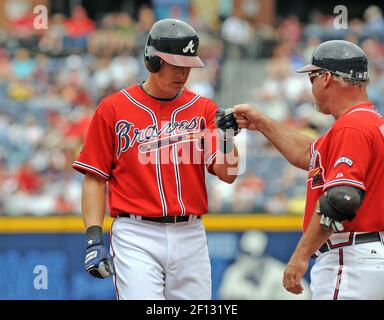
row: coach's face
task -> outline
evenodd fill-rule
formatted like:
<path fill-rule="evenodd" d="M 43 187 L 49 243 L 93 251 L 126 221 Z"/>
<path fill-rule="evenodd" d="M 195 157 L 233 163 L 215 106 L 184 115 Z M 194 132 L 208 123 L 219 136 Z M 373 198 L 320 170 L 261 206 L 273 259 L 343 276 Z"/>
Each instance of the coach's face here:
<path fill-rule="evenodd" d="M 183 87 L 188 79 L 190 73 L 191 67 L 180 67 L 169 64 L 163 60 L 160 70 L 156 75 L 157 85 L 161 91 L 163 91 L 168 97 L 172 97 L 176 95 Z"/>
<path fill-rule="evenodd" d="M 330 111 L 328 107 L 329 102 L 331 93 L 329 90 L 329 85 L 332 77 L 331 73 L 324 70 L 316 70 L 308 75 L 312 85 L 312 92 L 317 110 L 325 114 L 330 114 Z"/>

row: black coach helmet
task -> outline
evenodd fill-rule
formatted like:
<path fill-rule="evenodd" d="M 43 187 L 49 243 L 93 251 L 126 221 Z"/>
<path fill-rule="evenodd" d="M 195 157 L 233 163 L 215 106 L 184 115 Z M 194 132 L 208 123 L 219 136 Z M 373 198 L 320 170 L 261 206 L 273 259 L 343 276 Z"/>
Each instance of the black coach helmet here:
<path fill-rule="evenodd" d="M 367 57 L 363 50 L 358 46 L 350 42 L 342 40 L 330 40 L 332 41 L 327 41 L 319 45 L 315 50 L 312 56 L 312 63 L 305 66 L 296 71 L 299 73 L 308 73 L 316 70 L 323 69 L 328 71 L 336 75 L 349 79 L 361 81 L 365 81 L 368 80 L 368 62 Z"/>
<path fill-rule="evenodd" d="M 200 68 L 205 66 L 197 54 L 199 43 L 199 38 L 197 32 L 185 22 L 175 19 L 163 19 L 155 23 L 150 30 L 145 47 L 144 54 L 145 65 L 150 72 L 155 73 L 160 70 L 161 63 L 161 59 L 172 65 L 184 67 Z"/>

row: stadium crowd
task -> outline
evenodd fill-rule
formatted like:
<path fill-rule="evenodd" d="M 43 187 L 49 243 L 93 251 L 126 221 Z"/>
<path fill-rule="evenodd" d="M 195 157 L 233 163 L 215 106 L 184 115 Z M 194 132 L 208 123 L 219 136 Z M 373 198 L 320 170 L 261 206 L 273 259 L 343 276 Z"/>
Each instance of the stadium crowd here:
<path fill-rule="evenodd" d="M 106 95 L 143 80 L 146 72 L 143 62 L 142 53 L 148 30 L 156 19 L 152 8 L 142 7 L 135 19 L 126 12 L 107 13 L 95 21 L 89 18 L 85 9 L 77 5 L 69 18 L 59 13 L 49 17 L 49 29 L 40 31 L 33 29 L 30 19 L 26 18 L 15 21 L 11 28 L 0 30 L 0 215 L 15 215 L 80 214 L 81 178 L 70 166 L 79 151 L 90 119 L 99 101 Z M 335 29 L 333 23 L 334 16 L 313 12 L 308 23 L 302 24 L 295 15 L 277 19 L 276 25 L 262 25 L 249 19 L 240 9 L 227 16 L 223 16 L 219 24 L 211 24 L 192 12 L 187 21 L 198 30 L 201 40 L 199 54 L 206 65 L 205 69 L 192 71 L 187 87 L 214 100 L 224 89 L 221 79 L 223 65 L 234 59 L 243 59 L 251 63 L 265 60 L 261 84 L 249 83 L 250 96 L 239 102 L 250 101 L 271 116 L 286 124 L 315 136 L 324 132 L 332 119 L 319 114 L 314 110 L 308 78 L 294 74 L 294 70 L 309 60 L 314 48 L 322 41 L 333 39 L 345 39 L 359 44 L 369 56 L 370 79 L 369 96 L 381 112 L 384 107 L 384 17 L 379 7 L 371 6 L 365 10 L 361 19 L 355 18 L 349 21 L 348 29 Z M 290 166 L 260 134 L 247 133 L 245 141 L 246 149 L 246 172 L 232 185 L 221 184 L 207 176 L 211 212 L 269 212 L 277 214 L 290 213 L 302 214 L 304 201 L 306 173 Z"/>

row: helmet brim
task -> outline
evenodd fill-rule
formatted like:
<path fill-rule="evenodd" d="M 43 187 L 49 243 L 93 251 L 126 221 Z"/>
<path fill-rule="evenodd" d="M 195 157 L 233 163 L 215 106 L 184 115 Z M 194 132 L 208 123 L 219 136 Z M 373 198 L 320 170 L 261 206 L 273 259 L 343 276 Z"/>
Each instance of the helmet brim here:
<path fill-rule="evenodd" d="M 298 73 L 307 73 L 312 72 L 317 70 L 321 70 L 323 69 L 319 67 L 312 64 L 309 64 L 295 71 Z"/>
<path fill-rule="evenodd" d="M 185 67 L 198 68 L 203 68 L 204 64 L 198 56 L 190 56 L 171 54 L 158 51 L 156 51 L 155 54 L 168 63 L 175 66 Z"/>

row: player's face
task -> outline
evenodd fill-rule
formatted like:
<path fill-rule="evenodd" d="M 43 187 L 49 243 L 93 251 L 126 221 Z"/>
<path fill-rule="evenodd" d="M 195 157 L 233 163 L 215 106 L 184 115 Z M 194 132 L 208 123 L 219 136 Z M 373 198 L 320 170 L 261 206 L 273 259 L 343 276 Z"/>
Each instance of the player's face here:
<path fill-rule="evenodd" d="M 160 89 L 165 93 L 171 97 L 175 96 L 183 87 L 188 79 L 190 73 L 191 67 L 180 67 L 171 65 L 163 61 L 160 70 L 157 74 L 158 75 L 158 79 L 157 83 Z"/>

